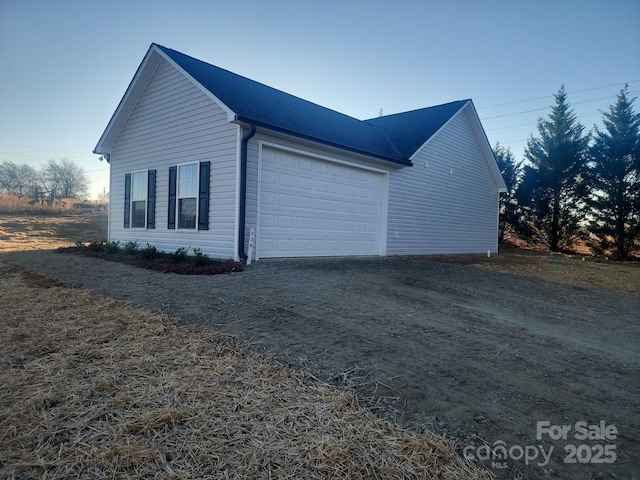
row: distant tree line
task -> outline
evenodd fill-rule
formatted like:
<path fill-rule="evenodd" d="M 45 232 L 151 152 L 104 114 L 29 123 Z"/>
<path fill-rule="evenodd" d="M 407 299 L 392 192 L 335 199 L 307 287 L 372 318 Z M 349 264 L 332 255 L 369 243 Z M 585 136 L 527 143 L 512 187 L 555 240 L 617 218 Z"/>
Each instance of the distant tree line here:
<path fill-rule="evenodd" d="M 540 118 L 537 125 L 538 135 L 529 137 L 523 160 L 516 161 L 511 151 L 497 143 L 494 148 L 494 153 L 508 190 L 501 198 L 500 211 L 500 241 L 512 236 L 544 245 L 554 252 L 569 250 L 581 239 L 597 254 L 609 254 L 618 259 L 627 259 L 640 249 L 640 115 L 634 112 L 635 98 L 629 99 L 628 85 L 617 96 L 617 100 L 603 115 L 604 130 L 594 127 L 593 132 L 586 132 L 568 103 L 563 86 L 555 96 L 555 102 L 547 119 Z"/>
<path fill-rule="evenodd" d="M 51 204 L 58 198 L 87 198 L 89 182 L 84 169 L 71 160 L 65 158 L 60 160 L 51 160 L 39 170 L 25 164 L 18 164 L 8 161 L 0 162 L 0 193 L 23 197 L 27 196 L 32 199 L 32 203 L 43 202 Z"/>

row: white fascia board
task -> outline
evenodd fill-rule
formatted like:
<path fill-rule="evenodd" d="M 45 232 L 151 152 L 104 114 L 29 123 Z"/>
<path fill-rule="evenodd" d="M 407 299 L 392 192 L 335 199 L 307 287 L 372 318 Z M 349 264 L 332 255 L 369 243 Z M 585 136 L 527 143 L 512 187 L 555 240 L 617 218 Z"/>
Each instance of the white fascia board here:
<path fill-rule="evenodd" d="M 161 50 L 154 45 L 151 47 L 154 48 L 161 57 L 175 68 L 191 81 L 193 82 L 195 86 L 218 105 L 227 115 L 228 122 L 234 122 L 237 118 L 237 114 L 233 111 L 216 96 L 188 73 L 180 66 Z"/>
<path fill-rule="evenodd" d="M 432 140 L 434 138 L 443 130 L 466 108 L 470 101 L 468 101 L 453 115 L 428 139 L 413 153 L 409 159 L 413 163 L 415 156 L 427 146 Z"/>
<path fill-rule="evenodd" d="M 153 44 L 147 52 L 130 83 L 98 142 L 93 151 L 96 154 L 110 154 L 112 145 L 129 117 L 137 102 L 160 62 L 160 58 L 157 54 L 158 50 Z"/>
<path fill-rule="evenodd" d="M 469 100 L 468 104 L 462 109 L 468 109 L 471 120 L 471 125 L 478 138 L 479 143 L 489 167 L 498 187 L 498 191 L 501 193 L 507 192 L 507 188 L 498 166 L 490 144 L 473 103 Z"/>

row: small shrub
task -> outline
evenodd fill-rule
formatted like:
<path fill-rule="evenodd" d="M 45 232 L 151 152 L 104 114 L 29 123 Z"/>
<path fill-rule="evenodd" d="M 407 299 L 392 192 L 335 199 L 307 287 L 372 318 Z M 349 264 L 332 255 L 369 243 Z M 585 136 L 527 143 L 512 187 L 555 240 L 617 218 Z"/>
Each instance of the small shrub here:
<path fill-rule="evenodd" d="M 110 241 L 105 244 L 105 250 L 107 254 L 113 254 L 117 253 L 120 249 L 120 242 L 118 241 Z"/>
<path fill-rule="evenodd" d="M 157 248 L 151 244 L 147 243 L 147 245 L 142 251 L 142 253 L 143 257 L 148 258 L 155 258 L 159 256 L 159 252 Z"/>
<path fill-rule="evenodd" d="M 98 252 L 103 252 L 105 249 L 105 242 L 103 241 L 91 241 L 93 242 L 89 243 L 88 247 L 91 251 Z"/>
<path fill-rule="evenodd" d="M 188 253 L 190 247 L 179 247 L 174 253 L 170 254 L 170 256 L 174 261 L 179 262 L 177 261 L 182 261 L 187 257 Z"/>
<path fill-rule="evenodd" d="M 139 243 L 136 241 L 129 241 L 127 242 L 126 242 L 123 248 L 123 252 L 130 255 L 134 255 L 139 249 Z"/>
<path fill-rule="evenodd" d="M 76 241 L 75 244 L 75 246 L 79 248 L 83 248 L 84 246 L 84 242 L 80 241 Z"/>
<path fill-rule="evenodd" d="M 210 262 L 210 258 L 207 254 L 202 252 L 203 251 L 199 248 L 194 248 L 193 250 L 195 257 L 195 264 L 199 266 L 205 265 L 206 264 Z"/>

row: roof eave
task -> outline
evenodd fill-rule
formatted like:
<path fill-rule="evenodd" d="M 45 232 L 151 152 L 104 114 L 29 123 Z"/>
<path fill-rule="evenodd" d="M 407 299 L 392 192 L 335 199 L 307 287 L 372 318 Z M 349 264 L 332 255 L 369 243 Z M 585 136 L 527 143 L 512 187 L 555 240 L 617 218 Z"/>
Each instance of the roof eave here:
<path fill-rule="evenodd" d="M 337 143 L 325 139 L 319 138 L 289 129 L 283 128 L 244 116 L 238 115 L 235 120 L 242 122 L 255 125 L 266 129 L 300 138 L 324 145 L 358 154 L 392 163 L 401 166 L 413 166 L 411 159 L 403 159 L 391 157 Z"/>

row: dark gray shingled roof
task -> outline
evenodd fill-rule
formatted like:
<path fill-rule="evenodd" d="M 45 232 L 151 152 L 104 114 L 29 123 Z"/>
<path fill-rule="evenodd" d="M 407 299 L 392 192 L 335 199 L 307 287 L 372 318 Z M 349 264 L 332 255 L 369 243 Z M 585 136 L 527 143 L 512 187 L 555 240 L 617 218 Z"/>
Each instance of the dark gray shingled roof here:
<path fill-rule="evenodd" d="M 364 122 L 373 125 L 382 129 L 398 151 L 402 157 L 409 158 L 457 112 L 470 100 L 462 100 L 412 111 L 369 119 Z"/>
<path fill-rule="evenodd" d="M 235 113 L 238 120 L 266 128 L 404 165 L 410 165 L 410 156 L 468 102 L 465 100 L 399 114 L 362 121 L 302 99 L 165 47 L 155 44 L 158 48 Z"/>

